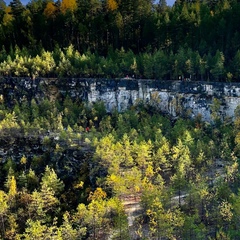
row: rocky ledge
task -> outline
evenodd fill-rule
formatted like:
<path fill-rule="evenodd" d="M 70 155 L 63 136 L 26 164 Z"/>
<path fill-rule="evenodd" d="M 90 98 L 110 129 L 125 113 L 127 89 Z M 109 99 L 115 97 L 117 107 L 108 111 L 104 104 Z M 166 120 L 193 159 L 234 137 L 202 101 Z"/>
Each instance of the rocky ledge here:
<path fill-rule="evenodd" d="M 39 78 L 35 79 L 25 78 L 0 78 L 0 95 L 9 105 L 13 104 L 15 100 L 20 101 L 24 98 L 31 100 L 33 97 L 37 102 L 46 97 L 52 100 L 59 98 L 63 98 L 67 95 L 74 99 L 90 102 L 103 101 L 106 107 L 109 112 L 115 109 L 122 111 L 140 100 L 154 105 L 162 111 L 175 117 L 182 113 L 187 112 L 190 117 L 193 116 L 201 115 L 203 120 L 207 121 L 211 121 L 211 107 L 214 98 L 218 99 L 220 103 L 220 108 L 219 113 L 223 118 L 228 117 L 233 117 L 235 109 L 240 103 L 240 83 L 204 82 L 172 81 L 166 81 L 135 79 L 83 79 L 71 78 L 65 79 L 55 78 Z"/>

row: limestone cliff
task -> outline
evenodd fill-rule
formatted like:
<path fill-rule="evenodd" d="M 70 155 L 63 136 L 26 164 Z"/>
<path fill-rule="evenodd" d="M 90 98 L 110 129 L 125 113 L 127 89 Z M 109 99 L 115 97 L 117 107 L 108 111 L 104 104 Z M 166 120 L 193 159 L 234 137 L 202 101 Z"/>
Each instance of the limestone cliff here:
<path fill-rule="evenodd" d="M 24 98 L 30 99 L 34 98 L 39 102 L 44 96 L 52 99 L 61 98 L 68 95 L 75 99 L 79 99 L 90 103 L 98 101 L 103 101 L 108 112 L 116 109 L 121 112 L 130 106 L 140 100 L 151 104 L 155 103 L 155 107 L 159 107 L 162 111 L 175 117 L 179 114 L 186 113 L 190 116 L 195 116 L 200 114 L 205 121 L 210 121 L 211 107 L 214 98 L 218 98 L 221 104 L 219 113 L 223 117 L 234 117 L 234 111 L 240 103 L 240 83 L 187 82 L 183 81 L 167 81 L 147 80 L 125 79 L 77 79 L 73 78 L 65 79 L 43 79 L 39 78 L 34 80 L 27 78 L 1 78 L 0 81 L 1 86 L 0 90 L 0 94 L 10 106 L 16 100 L 20 101 Z"/>

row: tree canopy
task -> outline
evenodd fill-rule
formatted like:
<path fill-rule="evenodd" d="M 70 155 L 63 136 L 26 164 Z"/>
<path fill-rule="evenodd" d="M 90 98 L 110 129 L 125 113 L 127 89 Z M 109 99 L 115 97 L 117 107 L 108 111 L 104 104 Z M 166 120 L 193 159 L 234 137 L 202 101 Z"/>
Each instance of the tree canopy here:
<path fill-rule="evenodd" d="M 123 112 L 107 113 L 101 101 L 90 105 L 66 95 L 56 99 L 43 98 L 37 102 L 33 99 L 16 101 L 12 107 L 2 100 L 0 104 L 0 156 L 0 238 L 5 239 L 96 239 L 134 239 L 138 238 L 147 239 L 222 239 L 222 236 L 229 236 L 225 239 L 239 239 L 239 233 L 239 146 L 239 108 L 236 107 L 234 125 L 226 118 L 219 118 L 219 102 L 215 99 L 212 109 L 212 124 L 203 122 L 199 116 L 194 119 L 187 119 L 184 113 L 174 120 L 158 111 L 149 111 L 154 107 L 152 102 L 144 104 L 140 102 Z"/>
<path fill-rule="evenodd" d="M 149 0 L 127 1 L 104 0 L 86 1 L 79 0 L 63 1 L 47 1 L 43 0 L 31 1 L 25 6 L 20 1 L 14 0 L 7 6 L 2 2 L 0 10 L 0 43 L 3 47 L 1 61 L 10 61 L 15 59 L 14 51 L 17 46 L 23 53 L 23 59 L 19 59 L 27 69 L 31 68 L 33 59 L 45 52 L 52 53 L 58 49 L 65 49 L 72 45 L 78 54 L 71 57 L 62 56 L 60 61 L 66 66 L 81 61 L 81 56 L 88 56 L 89 64 L 83 67 L 86 75 L 106 75 L 119 76 L 128 74 L 142 76 L 146 78 L 167 79 L 176 79 L 180 76 L 194 80 L 239 81 L 238 60 L 240 34 L 238 24 L 240 20 L 239 17 L 240 3 L 235 0 L 211 1 L 176 1 L 172 7 L 166 6 L 163 0 L 158 2 Z M 122 49 L 129 54 L 127 59 L 122 59 L 121 68 L 116 62 Z M 55 71 L 54 75 L 79 75 L 73 71 L 66 72 L 59 69 Z M 95 69 L 94 62 L 100 62 L 100 66 Z M 16 72 L 16 74 L 27 75 L 23 68 L 22 73 Z M 10 56 L 7 60 L 6 55 Z M 54 63 L 58 66 L 58 62 Z"/>

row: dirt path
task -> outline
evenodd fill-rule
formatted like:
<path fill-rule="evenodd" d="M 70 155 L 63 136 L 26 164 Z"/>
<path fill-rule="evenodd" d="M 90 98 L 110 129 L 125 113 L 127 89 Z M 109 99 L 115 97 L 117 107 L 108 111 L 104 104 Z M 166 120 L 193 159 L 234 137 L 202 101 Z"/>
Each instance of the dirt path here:
<path fill-rule="evenodd" d="M 131 195 L 129 196 L 124 198 L 123 201 L 124 208 L 126 213 L 128 217 L 128 225 L 129 227 L 133 226 L 135 218 L 139 216 L 141 213 L 142 207 L 141 209 L 140 200 L 141 202 L 140 196 Z"/>
<path fill-rule="evenodd" d="M 126 215 L 127 215 L 128 225 L 129 232 L 130 238 L 131 240 L 138 239 L 138 237 L 136 234 L 136 226 L 135 222 L 136 218 L 142 215 L 141 199 L 141 195 L 140 194 L 136 195 L 133 194 L 133 195 L 124 196 L 121 200 L 122 200 Z"/>

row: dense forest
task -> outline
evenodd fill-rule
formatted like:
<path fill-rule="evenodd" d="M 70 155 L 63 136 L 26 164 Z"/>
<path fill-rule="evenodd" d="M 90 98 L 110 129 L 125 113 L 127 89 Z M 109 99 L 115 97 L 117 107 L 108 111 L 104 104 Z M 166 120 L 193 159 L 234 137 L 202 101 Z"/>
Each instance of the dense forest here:
<path fill-rule="evenodd" d="M 63 240 L 109 240 L 113 239 L 132 240 L 136 239 L 167 240 L 240 240 L 239 218 L 240 214 L 240 179 L 239 170 L 240 148 L 240 107 L 236 107 L 234 119 L 220 116 L 220 103 L 215 97 L 211 106 L 211 122 L 203 122 L 201 114 L 190 119 L 186 112 L 174 119 L 156 108 L 161 100 L 156 94 L 148 103 L 140 100 L 123 112 L 114 111 L 108 113 L 102 101 L 91 103 L 72 98 L 65 92 L 62 96 L 34 98 L 22 97 L 16 100 L 12 94 L 11 105 L 4 96 L 0 94 L 0 239 L 13 240 L 44 240 L 48 239 Z M 165 1 L 139 0 L 32 0 L 24 7 L 19 0 L 12 0 L 8 6 L 0 0 L 0 76 L 5 77 L 57 77 L 61 80 L 65 77 L 143 78 L 173 80 L 240 81 L 240 4 L 238 0 L 178 1 L 170 8 Z"/>
<path fill-rule="evenodd" d="M 174 120 L 158 111 L 153 103 L 149 105 L 141 101 L 122 113 L 115 111 L 107 113 L 103 104 L 99 102 L 92 104 L 72 100 L 68 96 L 52 101 L 45 99 L 38 103 L 33 98 L 29 103 L 26 98 L 9 108 L 2 97 L 0 107 L 0 183 L 0 235 L 2 239 L 67 239 L 200 239 L 240 239 L 239 219 L 240 213 L 239 173 L 240 139 L 240 109 L 236 108 L 234 124 L 227 118 L 220 122 L 217 99 L 212 106 L 212 123 L 203 122 L 200 115 L 193 119 L 188 119 L 183 116 Z"/>
<path fill-rule="evenodd" d="M 240 3 L 236 0 L 221 0 L 193 1 L 177 0 L 172 7 L 167 6 L 165 0 L 158 1 L 146 0 L 64 0 L 60 1 L 44 0 L 31 0 L 26 6 L 22 5 L 20 0 L 12 0 L 8 6 L 1 0 L 0 5 L 0 43 L 2 47 L 0 58 L 0 69 L 1 75 L 16 76 L 46 77 L 50 76 L 119 77 L 132 76 L 140 78 L 165 79 L 179 79 L 179 75 L 192 80 L 221 81 L 239 81 L 240 57 L 240 31 L 239 27 L 240 17 Z"/>

